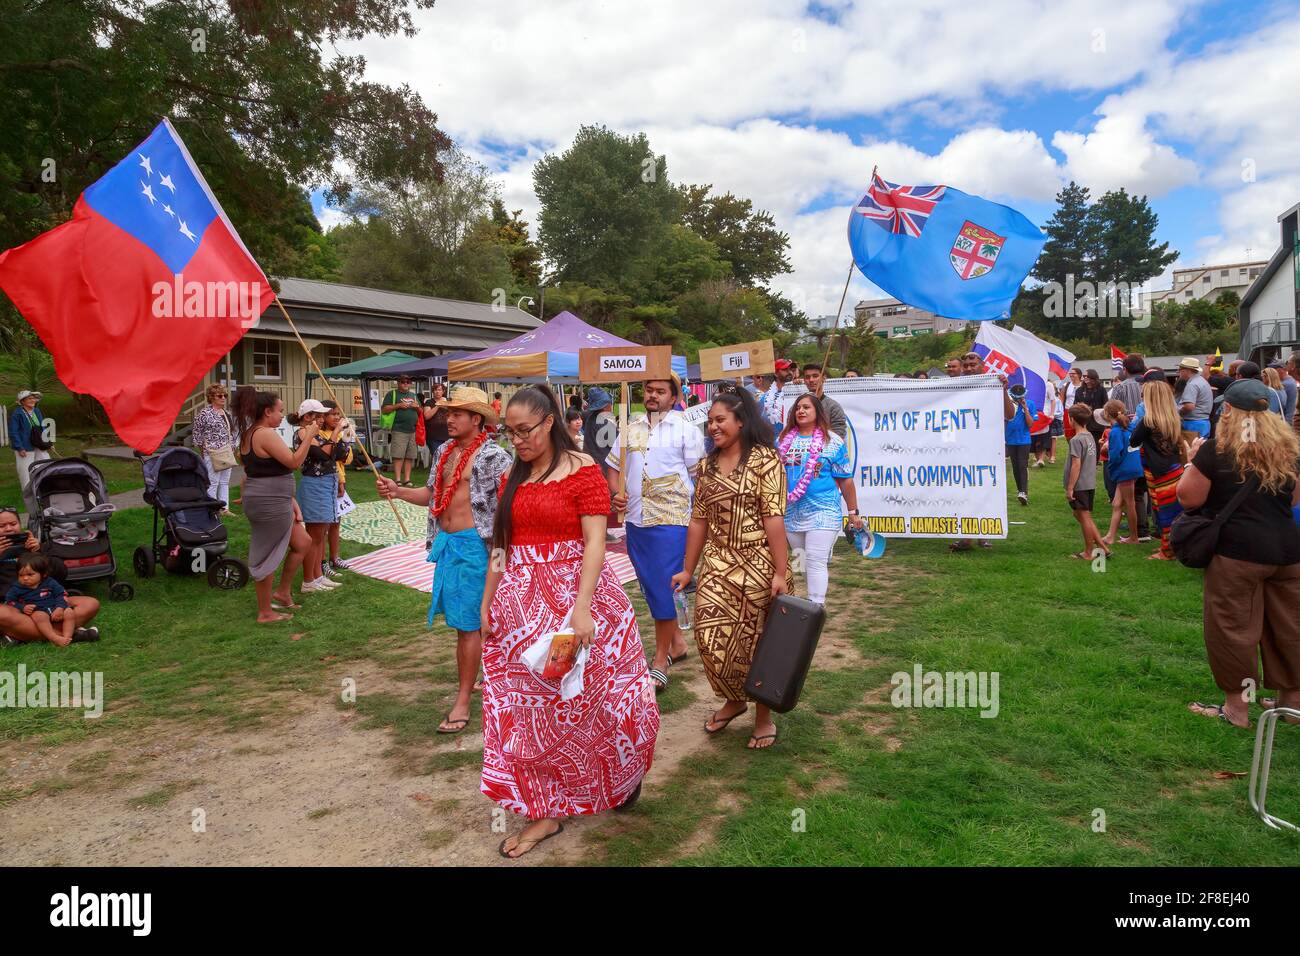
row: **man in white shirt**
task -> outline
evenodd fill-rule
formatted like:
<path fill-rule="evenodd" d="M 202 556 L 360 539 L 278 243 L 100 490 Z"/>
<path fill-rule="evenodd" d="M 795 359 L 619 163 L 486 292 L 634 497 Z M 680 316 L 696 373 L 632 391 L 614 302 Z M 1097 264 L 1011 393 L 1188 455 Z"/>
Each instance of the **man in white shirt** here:
<path fill-rule="evenodd" d="M 655 649 L 650 675 L 659 693 L 668 685 L 668 666 L 686 656 L 686 643 L 680 628 L 671 577 L 683 570 L 694 485 L 693 471 L 705 454 L 702 429 L 685 422 L 681 413 L 672 410 L 682 391 L 676 375 L 669 380 L 648 380 L 642 385 L 646 415 L 630 421 L 626 434 L 620 434 L 606 460 L 614 510 L 626 512 L 625 522 L 627 551 L 655 623 Z M 619 456 L 626 440 L 626 491 L 618 493 Z"/>

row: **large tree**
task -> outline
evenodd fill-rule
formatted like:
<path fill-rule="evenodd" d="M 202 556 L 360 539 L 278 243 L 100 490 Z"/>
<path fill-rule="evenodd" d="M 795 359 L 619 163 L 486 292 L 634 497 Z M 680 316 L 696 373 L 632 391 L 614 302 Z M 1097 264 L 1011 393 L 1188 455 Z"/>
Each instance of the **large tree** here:
<path fill-rule="evenodd" d="M 645 134 L 621 135 L 601 126 L 582 126 L 570 147 L 562 153 L 543 157 L 534 168 L 534 188 L 541 205 L 538 235 L 545 257 L 557 267 L 560 279 L 614 287 L 627 276 L 632 263 L 663 239 L 669 227 L 680 218 L 680 196 L 669 181 L 665 157 L 654 155 Z"/>
<path fill-rule="evenodd" d="M 693 232 L 715 244 L 722 259 L 730 263 L 732 275 L 737 281 L 747 285 L 766 285 L 774 276 L 792 271 L 788 260 L 789 236 L 778 228 L 772 215 L 764 210 L 753 211 L 752 202 L 732 194 L 710 195 L 712 184 L 681 186 L 683 201 L 682 220 Z"/>
<path fill-rule="evenodd" d="M 375 182 L 430 181 L 441 175 L 439 153 L 451 145 L 429 109 L 407 85 L 391 88 L 364 80 L 365 58 L 337 54 L 335 41 L 415 33 L 410 10 L 431 7 L 434 0 L 166 0 L 0 0 L 0 130 L 0 249 L 16 245 L 67 219 L 79 193 L 118 161 L 166 115 L 171 118 L 243 238 L 268 272 L 283 272 L 302 252 L 300 185 L 324 184 L 334 198 L 346 198 L 354 175 Z"/>
<path fill-rule="evenodd" d="M 509 253 L 491 216 L 497 198 L 497 183 L 486 168 L 453 148 L 440 156 L 445 172 L 440 182 L 407 184 L 397 189 L 369 183 L 357 189 L 344 206 L 353 222 L 334 230 L 342 255 L 342 280 L 360 285 L 467 300 L 504 302 L 520 292 L 511 274 Z"/>

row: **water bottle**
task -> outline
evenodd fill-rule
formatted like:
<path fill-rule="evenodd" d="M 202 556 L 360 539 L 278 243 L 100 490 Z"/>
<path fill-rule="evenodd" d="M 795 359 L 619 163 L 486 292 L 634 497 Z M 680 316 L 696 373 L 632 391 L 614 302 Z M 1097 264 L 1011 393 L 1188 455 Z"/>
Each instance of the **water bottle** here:
<path fill-rule="evenodd" d="M 690 616 L 687 595 L 682 591 L 674 591 L 674 601 L 677 617 L 677 624 L 682 630 L 691 629 L 692 625 Z"/>

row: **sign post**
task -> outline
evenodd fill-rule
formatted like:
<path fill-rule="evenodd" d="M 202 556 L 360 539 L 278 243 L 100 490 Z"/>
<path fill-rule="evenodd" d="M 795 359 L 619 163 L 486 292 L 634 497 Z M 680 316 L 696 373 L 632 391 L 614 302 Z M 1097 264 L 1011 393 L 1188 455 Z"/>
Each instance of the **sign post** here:
<path fill-rule="evenodd" d="M 629 396 L 628 382 L 656 379 L 668 380 L 671 375 L 671 346 L 624 346 L 600 348 L 584 348 L 579 350 L 579 379 L 585 384 L 620 383 L 620 411 L 619 416 L 620 440 L 618 491 L 621 495 L 626 489 L 626 463 Z"/>
<path fill-rule="evenodd" d="M 774 346 L 771 340 L 756 341 L 700 350 L 700 376 L 703 381 L 739 380 L 745 375 L 771 375 L 775 370 Z"/>

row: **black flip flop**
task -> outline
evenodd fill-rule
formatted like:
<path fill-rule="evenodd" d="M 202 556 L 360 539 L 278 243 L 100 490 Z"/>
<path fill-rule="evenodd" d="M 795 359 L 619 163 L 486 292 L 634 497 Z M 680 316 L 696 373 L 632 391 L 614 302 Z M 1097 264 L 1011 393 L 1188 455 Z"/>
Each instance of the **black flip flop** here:
<path fill-rule="evenodd" d="M 752 746 L 747 745 L 747 749 L 755 751 L 765 749 L 769 749 L 774 746 L 779 738 L 777 733 L 759 736 L 751 735 L 749 742 L 755 744 L 767 740 L 771 740 L 774 742 L 764 747 Z"/>
<path fill-rule="evenodd" d="M 460 719 L 451 719 L 448 714 L 440 723 L 443 724 L 460 724 L 460 726 L 454 729 L 444 729 L 441 725 L 436 729 L 436 733 L 450 735 L 459 734 L 465 730 L 470 722 L 470 718 Z"/>
<path fill-rule="evenodd" d="M 1227 714 L 1223 704 L 1211 705 L 1207 705 L 1199 701 L 1195 701 L 1189 706 L 1192 708 L 1200 708 L 1200 711 L 1193 711 L 1198 716 L 1211 716 L 1203 711 L 1212 712 L 1214 717 L 1224 722 L 1237 729 L 1249 729 L 1249 721 L 1245 727 L 1234 724 Z"/>
<path fill-rule="evenodd" d="M 748 707 L 746 706 L 743 710 L 725 719 L 717 717 L 717 712 L 705 723 L 704 728 L 706 733 L 711 735 L 719 733 L 724 730 L 735 719 L 747 713 Z M 722 721 L 722 726 L 711 730 L 709 728 L 709 724 Z"/>
<path fill-rule="evenodd" d="M 559 826 L 557 830 L 535 841 L 527 841 L 521 840 L 516 843 L 516 849 L 520 842 L 532 842 L 532 847 L 517 856 L 510 856 L 505 849 L 505 844 L 510 837 L 503 839 L 499 845 L 498 851 L 501 856 L 508 860 L 517 860 L 527 855 L 532 852 L 543 842 L 553 837 L 558 835 L 564 831 L 563 821 L 559 821 Z"/>
<path fill-rule="evenodd" d="M 658 694 L 663 692 L 667 687 L 669 683 L 669 677 L 666 672 L 658 669 L 650 669 L 649 676 L 655 685 L 655 693 Z"/>
<path fill-rule="evenodd" d="M 668 656 L 668 662 L 670 666 L 684 661 L 689 655 L 688 651 L 684 651 L 681 655 L 675 657 L 670 653 Z"/>

